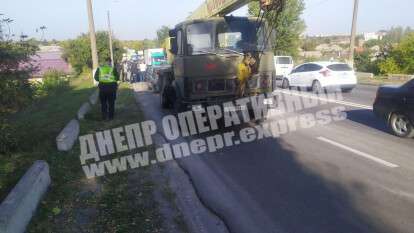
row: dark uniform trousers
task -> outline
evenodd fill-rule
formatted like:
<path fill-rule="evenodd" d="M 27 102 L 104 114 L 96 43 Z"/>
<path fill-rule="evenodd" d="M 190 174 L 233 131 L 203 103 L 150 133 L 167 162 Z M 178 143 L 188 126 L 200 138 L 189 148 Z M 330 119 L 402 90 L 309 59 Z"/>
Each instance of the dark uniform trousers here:
<path fill-rule="evenodd" d="M 115 106 L 115 102 L 117 93 L 117 89 L 118 87 L 117 83 L 99 83 L 99 90 L 100 90 L 99 94 L 101 105 L 102 118 L 105 119 L 112 119 L 114 118 Z"/>

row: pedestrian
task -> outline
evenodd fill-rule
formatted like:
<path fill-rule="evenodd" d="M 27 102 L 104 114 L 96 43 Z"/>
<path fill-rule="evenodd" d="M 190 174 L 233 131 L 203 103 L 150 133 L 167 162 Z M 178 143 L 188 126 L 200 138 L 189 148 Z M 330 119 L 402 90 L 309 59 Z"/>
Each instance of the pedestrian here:
<path fill-rule="evenodd" d="M 98 82 L 99 94 L 101 105 L 102 120 L 111 120 L 114 118 L 115 110 L 115 103 L 117 92 L 119 77 L 117 70 L 111 66 L 111 62 L 110 61 L 105 64 L 99 67 L 95 72 L 94 79 Z"/>
<path fill-rule="evenodd" d="M 145 63 L 141 61 L 139 65 L 139 78 L 140 82 L 144 82 L 145 81 L 145 77 L 146 65 Z"/>

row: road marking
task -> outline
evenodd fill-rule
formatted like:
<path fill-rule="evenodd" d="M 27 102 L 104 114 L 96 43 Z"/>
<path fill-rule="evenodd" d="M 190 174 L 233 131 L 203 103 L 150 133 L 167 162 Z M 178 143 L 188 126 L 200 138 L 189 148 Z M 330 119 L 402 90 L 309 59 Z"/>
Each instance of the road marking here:
<path fill-rule="evenodd" d="M 372 110 L 373 110 L 373 107 L 356 103 L 332 99 L 329 99 L 316 96 L 318 95 L 312 94 L 302 94 L 291 91 L 281 90 L 276 90 L 284 94 L 288 94 L 298 96 L 305 97 L 313 99 L 317 99 L 326 102 L 333 103 L 337 103 L 342 105 L 354 107 L 363 109 Z"/>
<path fill-rule="evenodd" d="M 398 168 L 399 166 L 397 165 L 386 161 L 373 156 L 368 154 L 352 148 L 323 137 L 318 137 L 317 139 L 325 142 L 351 152 L 358 155 L 376 162 L 388 167 L 394 168 Z"/>

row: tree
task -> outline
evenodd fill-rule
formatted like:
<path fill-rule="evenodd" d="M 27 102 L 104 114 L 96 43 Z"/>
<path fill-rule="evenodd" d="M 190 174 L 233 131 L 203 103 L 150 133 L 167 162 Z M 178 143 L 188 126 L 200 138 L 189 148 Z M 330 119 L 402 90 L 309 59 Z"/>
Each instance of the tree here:
<path fill-rule="evenodd" d="M 389 57 L 393 58 L 397 64 L 401 69 L 402 73 L 407 74 L 413 74 L 414 72 L 414 33 L 410 33 L 402 38 L 401 43 L 393 49 L 390 53 Z"/>
<path fill-rule="evenodd" d="M 69 62 L 78 74 L 85 68 L 92 68 L 92 63 L 90 43 L 89 34 L 83 34 L 73 40 L 70 40 L 62 42 L 63 50 L 63 58 Z M 97 43 L 98 57 L 100 62 L 102 63 L 110 59 L 109 41 L 108 32 L 100 31 L 96 33 Z M 113 43 L 114 57 L 115 62 L 119 62 L 122 58 L 123 49 L 119 40 L 113 39 Z"/>
<path fill-rule="evenodd" d="M 304 9 L 305 5 L 303 0 L 286 0 L 285 8 L 278 17 L 275 22 L 271 22 L 271 17 L 266 17 L 269 24 L 273 23 L 276 36 L 275 40 L 273 42 L 273 49 L 275 54 L 280 55 L 290 55 L 296 57 L 298 56 L 298 49 L 301 43 L 300 36 L 305 29 L 305 23 L 300 17 Z M 250 15 L 255 16 L 259 15 L 260 7 L 258 2 L 251 2 L 248 6 L 248 11 Z"/>
<path fill-rule="evenodd" d="M 20 41 L 16 42 L 9 40 L 1 40 L 0 45 L 0 115 L 17 111 L 30 103 L 34 96 L 34 90 L 28 80 L 35 69 L 29 63 L 32 57 L 36 52 L 38 48 L 37 46 L 32 44 L 27 41 Z"/>
<path fill-rule="evenodd" d="M 165 39 L 169 37 L 169 32 L 170 28 L 167 26 L 162 26 L 161 28 L 157 30 L 157 40 L 159 48 L 163 43 L 164 43 Z"/>

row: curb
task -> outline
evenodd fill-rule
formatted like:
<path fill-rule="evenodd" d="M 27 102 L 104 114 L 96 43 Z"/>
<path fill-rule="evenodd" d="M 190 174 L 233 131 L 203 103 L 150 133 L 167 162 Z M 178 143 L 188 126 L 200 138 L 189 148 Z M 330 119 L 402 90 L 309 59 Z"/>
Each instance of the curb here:
<path fill-rule="evenodd" d="M 86 102 L 82 104 L 77 113 L 77 119 L 74 119 L 69 122 L 56 138 L 56 142 L 58 151 L 67 151 L 71 150 L 76 141 L 79 134 L 80 128 L 79 121 L 77 120 L 83 120 L 86 114 L 92 109 L 92 105 L 94 105 L 98 102 L 99 96 L 99 90 L 95 90 L 93 94 L 88 98 L 88 102 Z"/>
<path fill-rule="evenodd" d="M 51 182 L 48 164 L 44 161 L 36 161 L 19 181 L 0 206 L 0 233 L 21 233 L 25 232 L 27 226 L 33 216 L 36 209 L 40 201 L 47 190 Z"/>
<path fill-rule="evenodd" d="M 57 148 L 60 151 L 67 151 L 71 150 L 71 149 L 75 143 L 79 134 L 80 128 L 79 121 L 75 119 L 74 119 L 70 121 L 56 138 Z"/>

